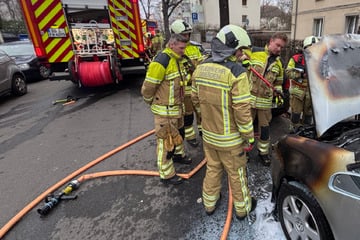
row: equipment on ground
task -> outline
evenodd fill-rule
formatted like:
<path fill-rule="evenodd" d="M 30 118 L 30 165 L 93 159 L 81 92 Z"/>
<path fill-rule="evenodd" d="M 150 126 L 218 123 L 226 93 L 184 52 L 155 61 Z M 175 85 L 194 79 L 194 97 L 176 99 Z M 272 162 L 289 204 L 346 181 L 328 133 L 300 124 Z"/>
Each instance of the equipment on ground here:
<path fill-rule="evenodd" d="M 74 190 L 78 188 L 80 184 L 78 180 L 72 180 L 60 193 L 56 194 L 51 194 L 45 198 L 45 205 L 41 208 L 37 209 L 37 212 L 42 216 L 44 216 L 48 214 L 54 207 L 58 205 L 61 200 L 73 200 L 77 198 L 77 195 L 71 196 L 68 195 Z"/>
<path fill-rule="evenodd" d="M 138 72 L 142 70 L 145 72 L 145 52 L 138 0 L 55 0 L 51 1 L 41 0 L 37 1 L 21 0 L 20 3 L 25 22 L 32 40 L 36 54 L 44 65 L 48 66 L 53 74 L 49 80 L 59 80 L 63 79 L 70 80 L 80 87 L 96 87 L 121 82 L 124 73 Z"/>

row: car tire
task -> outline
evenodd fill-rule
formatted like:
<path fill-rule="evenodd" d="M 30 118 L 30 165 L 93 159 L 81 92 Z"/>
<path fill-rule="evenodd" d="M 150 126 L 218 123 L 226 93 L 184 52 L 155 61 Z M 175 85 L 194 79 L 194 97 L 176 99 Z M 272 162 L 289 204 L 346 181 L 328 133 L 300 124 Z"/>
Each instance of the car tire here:
<path fill-rule="evenodd" d="M 19 96 L 23 95 L 27 93 L 27 85 L 26 80 L 24 76 L 20 74 L 14 74 L 13 78 L 12 79 L 12 94 Z"/>
<path fill-rule="evenodd" d="M 320 206 L 313 195 L 305 185 L 294 181 L 282 184 L 279 193 L 277 200 L 277 208 L 280 222 L 287 239 L 308 239 L 329 240 L 334 239 L 330 227 Z"/>
<path fill-rule="evenodd" d="M 47 67 L 43 65 L 40 65 L 39 68 L 39 73 L 42 79 L 45 80 L 43 79 L 48 79 L 50 77 L 51 73 L 51 69 L 50 69 Z"/>

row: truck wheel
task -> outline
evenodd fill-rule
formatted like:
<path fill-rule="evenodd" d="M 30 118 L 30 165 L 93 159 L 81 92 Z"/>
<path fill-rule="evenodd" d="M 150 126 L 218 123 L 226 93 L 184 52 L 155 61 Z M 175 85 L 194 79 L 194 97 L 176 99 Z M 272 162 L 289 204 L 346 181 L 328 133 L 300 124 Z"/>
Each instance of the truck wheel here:
<path fill-rule="evenodd" d="M 16 75 L 15 73 L 12 79 L 12 93 L 15 95 L 19 96 L 23 95 L 27 93 L 27 84 L 24 76 L 18 73 Z"/>
<path fill-rule="evenodd" d="M 68 63 L 68 69 L 70 77 L 70 79 L 74 84 L 78 85 L 79 81 L 77 73 L 75 71 L 75 62 L 72 60 L 71 59 Z"/>
<path fill-rule="evenodd" d="M 112 77 L 115 84 L 119 84 L 119 83 L 122 79 L 122 74 L 121 74 L 119 66 L 118 66 L 116 58 L 112 56 L 110 56 L 110 64 Z"/>

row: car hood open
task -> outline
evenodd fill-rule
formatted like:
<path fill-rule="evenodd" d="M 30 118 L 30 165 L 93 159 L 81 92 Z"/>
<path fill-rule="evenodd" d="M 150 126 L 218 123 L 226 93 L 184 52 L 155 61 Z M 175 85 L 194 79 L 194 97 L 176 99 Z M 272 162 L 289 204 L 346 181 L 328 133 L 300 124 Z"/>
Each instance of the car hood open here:
<path fill-rule="evenodd" d="M 330 35 L 322 37 L 321 41 L 313 45 L 305 50 L 306 67 L 308 75 L 314 113 L 314 118 L 318 137 L 320 137 L 325 131 L 338 122 L 360 113 L 360 35 L 350 34 L 345 35 Z"/>

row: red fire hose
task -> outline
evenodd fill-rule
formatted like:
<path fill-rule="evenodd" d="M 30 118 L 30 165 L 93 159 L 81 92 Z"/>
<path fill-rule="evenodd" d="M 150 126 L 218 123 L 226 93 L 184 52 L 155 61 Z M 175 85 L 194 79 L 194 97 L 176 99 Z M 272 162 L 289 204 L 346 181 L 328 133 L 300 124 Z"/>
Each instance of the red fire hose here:
<path fill-rule="evenodd" d="M 283 95 L 279 90 L 275 89 L 275 88 L 267 79 L 258 72 L 252 67 L 251 66 L 249 67 L 251 72 L 252 72 L 261 80 L 269 87 L 275 92 L 281 96 L 283 99 L 284 97 Z"/>

